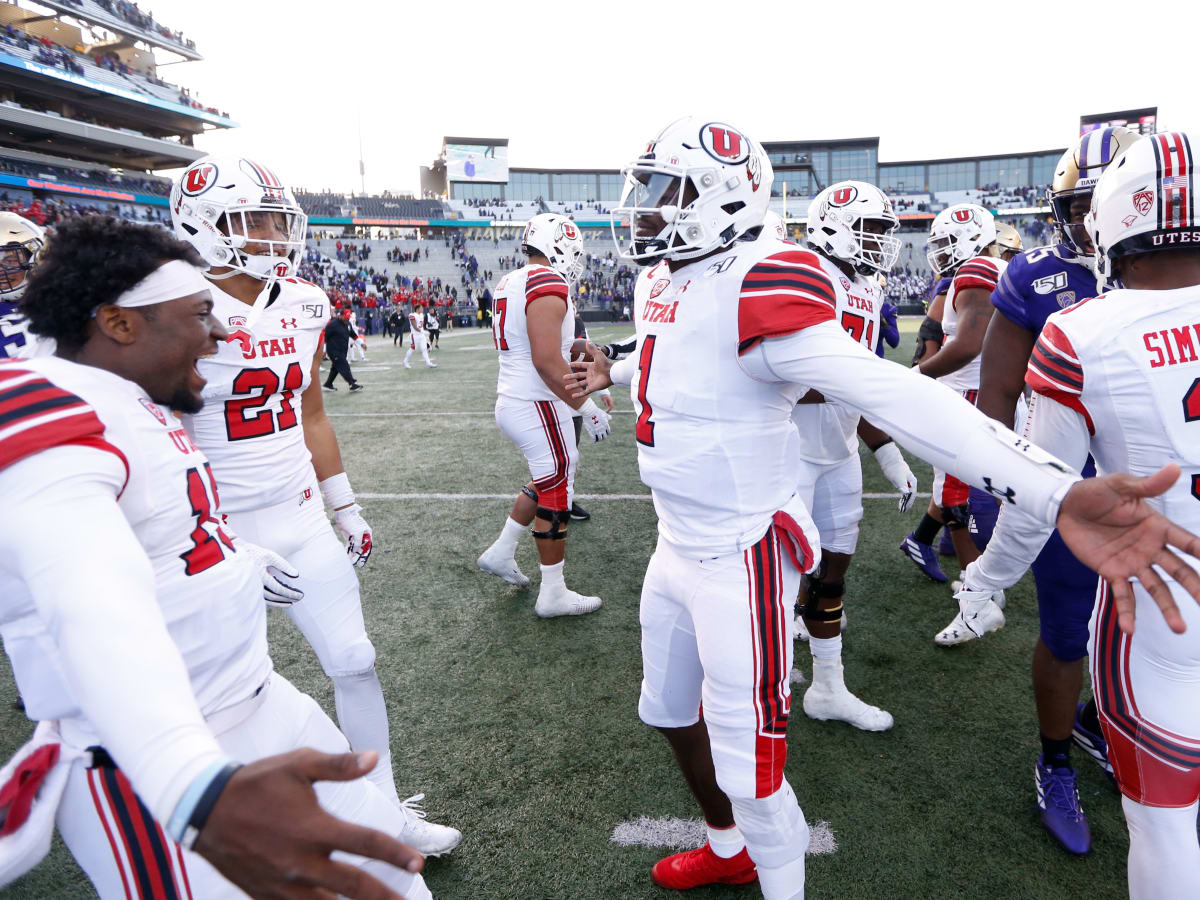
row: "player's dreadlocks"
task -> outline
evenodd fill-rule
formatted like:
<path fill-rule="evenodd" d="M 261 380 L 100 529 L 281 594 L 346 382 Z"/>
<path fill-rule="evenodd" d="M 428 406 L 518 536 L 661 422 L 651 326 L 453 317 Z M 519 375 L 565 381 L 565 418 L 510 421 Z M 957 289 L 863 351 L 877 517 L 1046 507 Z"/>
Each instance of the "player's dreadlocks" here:
<path fill-rule="evenodd" d="M 109 216 L 87 216 L 60 223 L 49 238 L 20 304 L 21 311 L 29 320 L 31 332 L 53 339 L 68 352 L 80 349 L 86 341 L 88 322 L 97 306 L 116 301 L 121 294 L 138 283 L 165 262 L 179 259 L 203 267 L 203 262 L 193 248 L 159 227 L 128 222 Z"/>

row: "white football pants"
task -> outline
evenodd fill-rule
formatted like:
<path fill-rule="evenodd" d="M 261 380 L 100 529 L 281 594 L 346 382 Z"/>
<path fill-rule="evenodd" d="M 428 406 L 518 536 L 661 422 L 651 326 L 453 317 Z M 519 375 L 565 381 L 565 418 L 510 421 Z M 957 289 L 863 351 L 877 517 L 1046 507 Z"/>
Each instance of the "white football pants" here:
<path fill-rule="evenodd" d="M 419 348 L 423 358 L 426 364 L 430 366 L 431 362 L 428 351 L 427 341 L 424 333 L 416 332 L 410 332 L 410 346 L 404 358 L 404 364 L 408 366 L 414 349 Z"/>

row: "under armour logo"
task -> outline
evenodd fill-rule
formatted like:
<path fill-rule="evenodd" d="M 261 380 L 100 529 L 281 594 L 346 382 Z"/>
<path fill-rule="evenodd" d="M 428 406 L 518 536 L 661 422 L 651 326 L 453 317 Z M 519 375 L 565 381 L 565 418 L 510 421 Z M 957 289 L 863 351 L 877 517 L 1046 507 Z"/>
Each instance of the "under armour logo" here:
<path fill-rule="evenodd" d="M 1014 497 L 1016 492 L 1010 487 L 1006 487 L 1003 491 L 994 486 L 990 477 L 984 476 L 983 478 L 985 489 L 989 494 L 1009 503 L 1015 505 Z"/>
<path fill-rule="evenodd" d="M 297 328 L 297 322 L 296 318 L 281 318 L 281 327 L 286 329 L 287 328 Z"/>

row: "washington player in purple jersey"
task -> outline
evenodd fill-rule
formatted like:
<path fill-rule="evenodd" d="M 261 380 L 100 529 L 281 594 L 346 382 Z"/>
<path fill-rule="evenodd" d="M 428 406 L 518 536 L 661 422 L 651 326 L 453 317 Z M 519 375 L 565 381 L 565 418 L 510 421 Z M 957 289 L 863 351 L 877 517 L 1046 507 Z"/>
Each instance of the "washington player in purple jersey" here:
<path fill-rule="evenodd" d="M 1031 353 L 1048 315 L 1098 294 L 1092 245 L 1082 225 L 1097 180 L 1106 167 L 1138 137 L 1118 126 L 1085 133 L 1061 158 L 1048 194 L 1060 242 L 1024 252 L 1012 260 L 991 296 L 996 311 L 985 337 L 978 406 L 986 415 L 1011 425 Z M 1042 749 L 1035 771 L 1038 804 L 1045 827 L 1071 853 L 1087 853 L 1091 845 L 1090 831 L 1079 801 L 1070 754 L 1072 740 L 1112 776 L 1094 701 L 1079 703 L 1091 616 L 1096 592 L 1096 574 L 1076 560 L 1055 531 L 1032 566 L 1038 597 L 1040 632 L 1033 656 L 1032 672 Z M 966 642 L 1004 625 L 1004 614 L 988 596 L 964 588 L 959 595 L 960 614 L 937 638 L 944 645 Z M 1090 458 L 1083 476 L 1096 474 Z"/>

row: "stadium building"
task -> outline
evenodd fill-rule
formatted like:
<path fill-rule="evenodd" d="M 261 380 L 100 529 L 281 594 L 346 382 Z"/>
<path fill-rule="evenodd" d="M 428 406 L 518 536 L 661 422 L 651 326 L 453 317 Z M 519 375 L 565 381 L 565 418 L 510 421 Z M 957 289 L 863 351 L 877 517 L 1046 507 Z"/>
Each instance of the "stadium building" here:
<path fill-rule="evenodd" d="M 202 59 L 194 43 L 125 0 L 49 0 L 25 2 L 0 4 L 0 208 L 14 210 L 44 225 L 76 212 L 103 212 L 143 221 L 166 221 L 170 180 L 152 172 L 181 167 L 204 155 L 193 142 L 208 130 L 236 127 L 229 114 L 194 97 L 187 87 L 165 81 L 159 74 L 161 64 Z"/>

